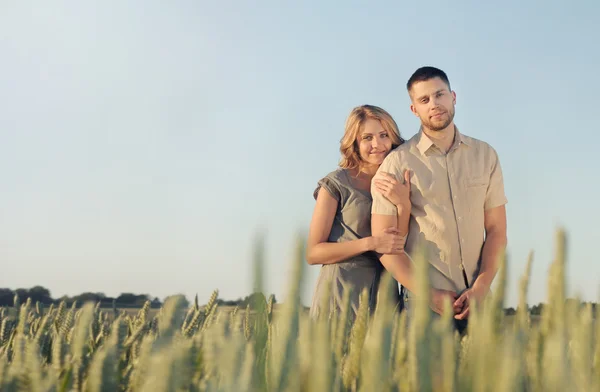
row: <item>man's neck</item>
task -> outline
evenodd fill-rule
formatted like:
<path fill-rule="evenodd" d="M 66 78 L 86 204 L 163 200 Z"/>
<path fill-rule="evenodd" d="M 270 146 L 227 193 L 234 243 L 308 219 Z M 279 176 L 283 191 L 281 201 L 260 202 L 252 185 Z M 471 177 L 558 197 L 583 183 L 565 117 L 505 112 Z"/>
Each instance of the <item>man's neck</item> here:
<path fill-rule="evenodd" d="M 454 142 L 455 134 L 455 127 L 453 122 L 449 126 L 442 130 L 438 131 L 433 131 L 424 126 L 422 127 L 423 131 L 439 149 L 446 153 L 450 150 Z"/>

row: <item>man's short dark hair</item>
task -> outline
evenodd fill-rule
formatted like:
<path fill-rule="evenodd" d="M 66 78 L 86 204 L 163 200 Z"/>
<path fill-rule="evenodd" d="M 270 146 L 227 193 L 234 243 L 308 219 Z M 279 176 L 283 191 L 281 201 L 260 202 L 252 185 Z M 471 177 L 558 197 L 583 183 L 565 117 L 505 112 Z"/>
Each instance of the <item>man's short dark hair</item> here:
<path fill-rule="evenodd" d="M 410 78 L 407 83 L 407 90 L 410 91 L 412 87 L 415 83 L 429 80 L 438 77 L 447 84 L 449 89 L 451 90 L 449 80 L 445 72 L 440 69 L 430 66 L 425 66 L 416 70 Z"/>

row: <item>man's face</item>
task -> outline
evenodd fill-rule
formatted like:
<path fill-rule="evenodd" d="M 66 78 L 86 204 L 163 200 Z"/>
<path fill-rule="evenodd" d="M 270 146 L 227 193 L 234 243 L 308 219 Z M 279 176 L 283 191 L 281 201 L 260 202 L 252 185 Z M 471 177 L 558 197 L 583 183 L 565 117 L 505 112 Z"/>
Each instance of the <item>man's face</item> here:
<path fill-rule="evenodd" d="M 411 102 L 411 111 L 420 119 L 423 126 L 433 131 L 440 131 L 448 127 L 452 122 L 454 117 L 455 111 L 456 96 L 454 92 L 450 91 L 447 84 L 439 78 L 434 78 L 428 80 L 415 83 L 412 87 L 410 92 Z"/>

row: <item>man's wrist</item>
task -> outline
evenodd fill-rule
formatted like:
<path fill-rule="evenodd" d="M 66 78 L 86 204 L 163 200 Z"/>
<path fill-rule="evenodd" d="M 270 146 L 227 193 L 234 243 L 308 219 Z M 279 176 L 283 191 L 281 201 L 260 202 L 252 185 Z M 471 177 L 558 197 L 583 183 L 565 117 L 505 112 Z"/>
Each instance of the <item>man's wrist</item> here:
<path fill-rule="evenodd" d="M 487 282 L 487 280 L 484 275 L 480 275 L 475 281 L 472 286 L 472 289 L 479 292 L 483 294 L 487 294 L 489 291 L 491 286 L 491 282 Z"/>

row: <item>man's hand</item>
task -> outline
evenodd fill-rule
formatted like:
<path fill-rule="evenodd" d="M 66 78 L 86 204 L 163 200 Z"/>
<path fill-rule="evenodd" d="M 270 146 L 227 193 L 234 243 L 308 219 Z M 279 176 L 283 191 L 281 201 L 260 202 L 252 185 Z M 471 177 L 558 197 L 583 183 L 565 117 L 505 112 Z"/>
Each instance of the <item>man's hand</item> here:
<path fill-rule="evenodd" d="M 457 298 L 457 294 L 453 291 L 435 289 L 431 289 L 430 302 L 430 308 L 435 312 L 439 314 L 443 314 L 444 306 L 444 302 L 447 297 L 449 300 L 450 304 L 453 304 Z M 457 309 L 458 308 L 454 307 L 454 313 L 457 314 Z"/>
<path fill-rule="evenodd" d="M 465 290 L 454 303 L 453 308 L 454 306 L 455 312 L 455 318 L 461 320 L 467 319 L 469 315 L 470 307 L 471 302 L 476 301 L 479 307 L 482 304 L 486 296 L 490 289 L 484 287 L 480 285 L 475 285 L 471 288 Z"/>

